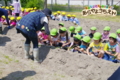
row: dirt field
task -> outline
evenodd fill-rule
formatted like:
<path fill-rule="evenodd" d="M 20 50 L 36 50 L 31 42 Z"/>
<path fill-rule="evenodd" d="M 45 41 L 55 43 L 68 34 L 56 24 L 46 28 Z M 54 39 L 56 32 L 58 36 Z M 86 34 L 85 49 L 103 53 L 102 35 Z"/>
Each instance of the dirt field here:
<path fill-rule="evenodd" d="M 78 53 L 74 53 L 57 48 L 56 49 L 52 48 L 49 46 L 41 46 L 40 49 L 40 59 L 44 60 L 43 61 L 41 64 L 34 63 L 32 60 L 28 60 L 24 59 L 24 49 L 23 47 L 25 39 L 24 38 L 21 34 L 16 34 L 16 30 L 17 29 L 13 28 L 8 31 L 6 27 L 4 25 L 3 32 L 4 30 L 4 35 L 0 35 L 0 78 L 2 78 L 4 80 L 107 80 L 114 72 L 119 66 L 119 64 L 117 64 L 100 59 L 82 54 Z M 90 27 L 95 26 L 99 29 L 96 31 L 102 32 L 104 27 L 106 26 L 110 26 L 111 28 L 111 32 L 116 32 L 117 29 L 120 28 L 120 23 L 107 21 L 102 21 L 90 19 L 80 19 L 80 23 L 84 30 L 88 33 L 90 32 Z M 50 29 L 54 28 L 58 28 L 58 23 L 60 22 L 54 21 L 50 21 L 49 23 L 50 25 Z M 69 22 L 63 22 L 67 28 L 70 26 L 74 25 L 73 24 Z M 32 47 L 30 53 L 32 54 Z"/>

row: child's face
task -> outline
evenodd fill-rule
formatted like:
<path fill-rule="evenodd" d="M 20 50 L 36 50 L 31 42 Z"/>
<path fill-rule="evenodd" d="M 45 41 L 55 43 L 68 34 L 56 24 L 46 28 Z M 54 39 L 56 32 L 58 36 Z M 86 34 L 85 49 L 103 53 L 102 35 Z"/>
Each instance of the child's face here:
<path fill-rule="evenodd" d="M 83 32 L 81 31 L 83 30 L 79 31 L 77 32 L 79 33 Z"/>
<path fill-rule="evenodd" d="M 41 31 L 41 32 L 45 34 L 45 31 Z"/>
<path fill-rule="evenodd" d="M 97 44 L 101 41 L 99 40 L 94 40 L 94 43 Z"/>
<path fill-rule="evenodd" d="M 96 31 L 95 30 L 91 30 L 91 32 L 93 35 Z"/>
<path fill-rule="evenodd" d="M 104 29 L 104 34 L 109 34 L 109 31 L 105 31 Z"/>
<path fill-rule="evenodd" d="M 118 34 L 117 34 L 120 38 L 120 33 Z"/>
<path fill-rule="evenodd" d="M 114 43 L 114 42 L 113 38 L 109 38 L 109 43 Z"/>
<path fill-rule="evenodd" d="M 60 33 L 60 36 L 64 37 L 66 34 L 66 32 L 62 33 Z"/>
<path fill-rule="evenodd" d="M 57 38 L 57 35 L 53 36 L 51 37 Z"/>
<path fill-rule="evenodd" d="M 59 28 L 64 27 L 61 25 L 59 25 Z"/>

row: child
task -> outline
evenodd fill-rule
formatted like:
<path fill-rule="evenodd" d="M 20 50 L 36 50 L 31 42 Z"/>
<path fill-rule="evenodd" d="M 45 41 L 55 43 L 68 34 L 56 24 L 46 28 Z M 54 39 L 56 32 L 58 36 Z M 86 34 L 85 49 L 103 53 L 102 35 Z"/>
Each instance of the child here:
<path fill-rule="evenodd" d="M 67 21 L 69 19 L 66 17 L 66 13 L 64 11 L 62 14 L 62 21 Z"/>
<path fill-rule="evenodd" d="M 17 17 L 17 19 L 16 17 L 17 23 L 21 20 L 21 17 Z"/>
<path fill-rule="evenodd" d="M 39 43 L 40 43 L 44 45 L 44 44 L 48 44 L 49 40 L 49 38 L 47 34 L 45 33 L 45 29 L 44 26 L 41 30 L 41 31 L 40 35 L 38 32 L 39 41 L 38 39 Z"/>
<path fill-rule="evenodd" d="M 120 44 L 120 29 L 118 29 L 117 32 L 117 39 L 119 46 Z"/>
<path fill-rule="evenodd" d="M 59 35 L 57 31 L 58 30 L 54 28 L 54 30 L 53 28 L 50 32 L 51 37 L 50 44 L 52 46 L 58 46 L 58 43 Z"/>
<path fill-rule="evenodd" d="M 82 40 L 82 45 L 81 43 L 79 51 L 83 53 L 87 54 L 87 51 L 86 51 L 88 47 L 91 40 L 92 39 L 88 36 L 85 36 Z"/>
<path fill-rule="evenodd" d="M 75 27 L 74 26 L 70 26 L 69 29 L 71 33 L 70 36 L 72 37 L 77 34 L 75 32 Z"/>
<path fill-rule="evenodd" d="M 72 22 L 76 25 L 80 25 L 80 23 L 78 19 L 77 20 L 76 15 L 72 15 Z"/>
<path fill-rule="evenodd" d="M 75 35 L 74 38 L 74 42 L 71 43 L 68 49 L 68 51 L 72 49 L 73 52 L 78 51 L 79 47 L 81 44 L 81 38 L 83 38 L 79 35 Z"/>
<path fill-rule="evenodd" d="M 111 33 L 109 37 L 109 42 L 105 44 L 104 51 L 105 51 L 104 58 L 105 59 L 109 61 L 110 61 L 114 62 L 115 60 L 115 56 L 117 55 L 116 50 L 117 44 L 118 46 L 117 41 L 117 35 L 115 33 Z"/>
<path fill-rule="evenodd" d="M 86 32 L 83 30 L 82 29 L 81 25 L 80 27 L 79 25 L 76 29 L 77 34 L 81 35 L 82 37 L 86 36 Z"/>
<path fill-rule="evenodd" d="M 65 27 L 61 27 L 59 30 L 60 35 L 59 38 L 59 46 L 62 48 L 67 50 L 68 46 L 70 43 L 70 38 L 68 37 L 68 33 L 66 28 Z"/>
<path fill-rule="evenodd" d="M 62 27 L 64 27 L 64 23 L 59 23 L 58 27 L 59 25 L 59 29 Z"/>
<path fill-rule="evenodd" d="M 11 17 L 10 20 L 10 26 L 15 27 L 16 26 L 16 22 L 15 17 Z"/>
<path fill-rule="evenodd" d="M 68 20 L 66 20 L 72 22 L 72 19 L 70 14 L 67 15 Z"/>
<path fill-rule="evenodd" d="M 20 16 L 25 16 L 25 12 L 23 8 L 21 10 Z"/>
<path fill-rule="evenodd" d="M 103 58 L 104 53 L 103 48 L 104 46 L 102 42 L 101 43 L 101 39 L 102 35 L 98 32 L 96 32 L 93 37 L 94 42 L 93 40 L 92 44 L 91 42 L 88 48 L 87 49 L 87 54 L 89 55 L 93 55 L 99 58 Z M 92 49 L 91 51 L 89 50 Z"/>
<path fill-rule="evenodd" d="M 54 13 L 52 16 L 52 20 L 57 20 L 57 13 Z"/>
<path fill-rule="evenodd" d="M 2 16 L 1 21 L 3 25 L 7 25 L 6 19 L 5 16 Z"/>
<path fill-rule="evenodd" d="M 102 41 L 103 43 L 107 43 L 109 39 L 109 37 L 110 27 L 108 26 L 107 25 L 104 29 L 104 31 L 102 35 Z"/>
<path fill-rule="evenodd" d="M 120 63 L 120 44 L 116 46 L 116 56 L 115 54 L 116 59 L 116 63 Z"/>
<path fill-rule="evenodd" d="M 93 38 L 93 36 L 97 29 L 96 27 L 91 27 L 90 31 L 91 29 L 91 33 L 89 35 L 90 38 Z"/>
<path fill-rule="evenodd" d="M 62 16 L 60 11 L 57 11 L 57 19 L 58 21 L 62 21 Z"/>

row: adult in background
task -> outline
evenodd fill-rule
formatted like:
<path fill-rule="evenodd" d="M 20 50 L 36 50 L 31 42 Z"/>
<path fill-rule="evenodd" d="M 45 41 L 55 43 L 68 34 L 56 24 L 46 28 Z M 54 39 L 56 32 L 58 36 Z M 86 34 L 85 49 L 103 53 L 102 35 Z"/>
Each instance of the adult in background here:
<path fill-rule="evenodd" d="M 16 17 L 18 17 L 21 11 L 20 2 L 19 4 L 18 0 L 15 0 L 13 4 L 9 4 L 13 6 L 14 6 L 14 12 Z"/>
<path fill-rule="evenodd" d="M 0 8 L 0 18 L 4 15 L 6 19 L 8 25 L 8 29 L 10 29 L 10 25 L 8 17 L 9 11 L 10 10 L 7 10 Z M 2 23 L 0 21 L 0 34 L 2 34 Z"/>
<path fill-rule="evenodd" d="M 50 33 L 48 23 L 48 18 L 51 16 L 52 12 L 51 10 L 46 8 L 46 9 L 43 10 L 30 13 L 22 18 L 18 23 L 16 28 L 19 34 L 20 32 L 26 39 L 24 47 L 25 54 L 25 58 L 29 59 L 30 57 L 29 51 L 30 49 L 30 44 L 31 40 L 33 44 L 33 52 L 34 62 L 40 62 L 39 58 L 39 54 L 38 41 L 37 31 L 39 31 L 43 26 L 45 27 L 45 31 L 48 36 Z"/>

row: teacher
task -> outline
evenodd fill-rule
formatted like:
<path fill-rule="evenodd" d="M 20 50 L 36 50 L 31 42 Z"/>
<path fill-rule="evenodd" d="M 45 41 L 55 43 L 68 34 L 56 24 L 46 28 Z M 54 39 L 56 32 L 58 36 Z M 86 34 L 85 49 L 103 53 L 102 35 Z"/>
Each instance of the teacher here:
<path fill-rule="evenodd" d="M 38 37 L 36 32 L 40 30 L 43 26 L 45 27 L 45 31 L 48 36 L 50 33 L 48 23 L 49 20 L 48 20 L 50 16 L 52 13 L 53 12 L 49 9 L 47 8 L 41 11 L 38 11 L 30 13 L 23 17 L 17 25 L 16 30 L 17 28 L 17 32 L 22 34 L 26 39 L 24 47 L 25 54 L 25 58 L 29 59 L 30 57 L 29 51 L 30 49 L 30 44 L 31 40 L 33 44 L 33 52 L 34 62 L 40 62 L 39 58 L 39 54 L 38 41 Z"/>

